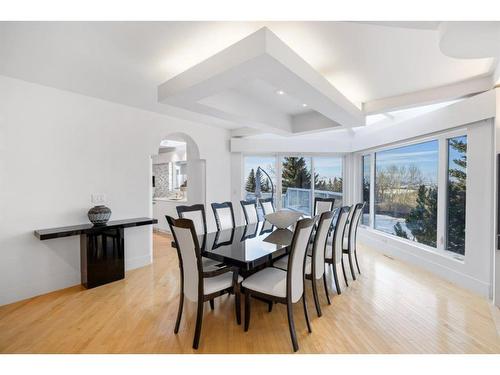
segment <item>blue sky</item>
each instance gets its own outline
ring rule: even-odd
[[[421,171],[427,182],[433,183],[437,183],[438,171],[438,140],[426,142],[402,147],[376,153],[376,163],[377,169],[384,169],[392,165],[396,165],[398,167],[403,166],[416,165]]]

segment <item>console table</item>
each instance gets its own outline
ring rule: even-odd
[[[94,225],[90,223],[86,224],[71,226],[38,230],[34,231],[35,236],[41,240],[46,240],[71,236],[80,235],[81,273],[81,284],[87,288],[92,288],[124,278],[125,274],[124,265],[124,229],[133,227],[156,224],[158,220],[144,217],[130,219],[110,221],[104,225]]]

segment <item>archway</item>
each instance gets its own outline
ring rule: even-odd
[[[154,230],[166,233],[170,232],[165,216],[177,217],[176,206],[181,205],[206,204],[206,161],[200,158],[199,148],[194,139],[185,133],[175,132],[162,137],[158,142],[158,153],[152,156],[152,178],[153,184],[152,193],[153,217],[159,221]]]

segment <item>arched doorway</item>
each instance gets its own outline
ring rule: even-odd
[[[162,137],[158,144],[158,153],[152,156],[152,178],[153,184],[152,193],[153,217],[159,221],[153,229],[166,233],[170,232],[165,216],[177,217],[176,207],[179,205],[206,204],[206,161],[200,158],[200,152],[197,144],[189,135],[182,133],[172,133]]]

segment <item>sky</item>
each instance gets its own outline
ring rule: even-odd
[[[376,164],[377,170],[386,168],[392,165],[401,166],[408,166],[413,164],[417,166],[428,183],[437,183],[438,173],[438,153],[439,148],[437,139],[432,141],[426,142],[416,144],[378,152],[376,154]]]

